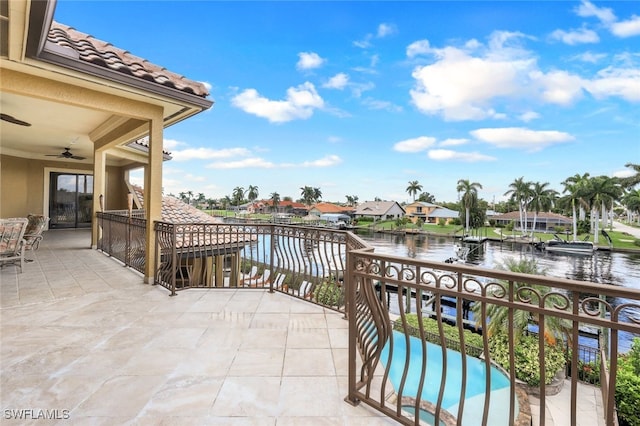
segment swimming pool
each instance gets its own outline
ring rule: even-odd
[[[484,361],[467,355],[466,359],[467,375],[462,425],[481,425],[484,404],[486,377],[486,367]],[[488,425],[509,425],[509,404],[510,380],[501,370],[492,366],[490,370],[491,378],[491,389]],[[441,407],[456,417],[459,406],[462,382],[462,353],[447,349],[446,383]],[[442,372],[442,348],[427,341],[427,367],[421,398],[436,405],[438,397]],[[381,359],[384,366],[389,365],[389,379],[395,390],[399,389],[406,360],[405,335],[395,330],[392,335],[394,342],[393,357],[389,363],[389,341],[383,349]],[[422,345],[420,339],[410,336],[409,347],[410,352],[408,374],[403,393],[405,397],[417,398],[418,389],[422,367]],[[427,412],[420,416],[425,420],[431,417]],[[515,417],[519,410],[516,399]]]

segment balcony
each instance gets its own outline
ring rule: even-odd
[[[268,424],[416,424],[410,405],[424,406],[403,385],[391,381],[383,347],[393,340],[398,352],[402,345],[392,338],[394,318],[397,330],[407,330],[404,310],[424,311],[423,295],[461,297],[485,303],[491,296],[468,289],[523,277],[508,273],[377,255],[349,233],[270,225],[216,228],[215,234],[230,232],[250,243],[241,251],[234,243],[215,253],[193,243],[173,252],[176,241],[158,239],[158,271],[166,271],[155,286],[143,284],[143,277],[135,270],[139,244],[121,240],[117,227],[111,227],[112,247],[125,247],[123,262],[131,261],[131,269],[98,251],[89,250],[89,234],[85,231],[49,231],[22,275],[12,265],[1,269],[2,395],[3,414],[12,416],[45,414],[71,417],[77,423],[137,423],[214,424],[264,422]],[[606,424],[605,415],[614,413],[602,399],[601,388],[583,384],[570,376],[558,395],[547,396],[543,384],[541,397],[528,397],[532,424]],[[581,294],[594,294],[596,285],[529,277],[533,284],[568,290],[572,308],[535,306],[514,294],[490,301],[538,313],[538,318],[553,314],[571,320],[575,334],[584,322],[611,330],[612,352],[617,353],[618,334],[640,331],[637,323],[618,321],[617,316],[590,316],[578,309]],[[335,304],[323,307],[321,298],[301,292],[299,284],[317,277],[316,290],[324,277],[335,277],[344,296]],[[271,282],[258,286],[244,285],[239,278],[248,266],[257,265],[288,275],[288,285],[276,287]],[[640,294],[625,289],[599,288],[609,298],[623,298],[637,307]],[[191,227],[192,241],[206,240],[204,228]],[[411,294],[418,297],[394,297],[388,311],[385,299],[394,287],[397,294]],[[516,391],[506,394],[506,405],[516,412]],[[157,232],[175,236],[169,225],[157,224]],[[460,413],[441,409],[438,415],[442,421]],[[423,409],[435,413],[438,404]],[[193,262],[212,256],[211,262]],[[401,307],[398,317],[389,312]],[[616,383],[613,375],[604,384]],[[455,313],[462,320],[461,307]],[[303,257],[305,247],[312,249]]]

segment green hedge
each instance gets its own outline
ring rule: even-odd
[[[468,354],[474,356],[479,356],[482,352],[483,345],[482,336],[465,329],[464,334],[465,345]],[[423,329],[425,333],[426,340],[432,343],[440,345],[440,337],[437,320],[427,317],[423,317]],[[443,332],[448,341],[446,345],[452,349],[459,350],[460,346],[459,332],[457,327],[443,323]],[[410,334],[416,337],[420,337],[419,328],[419,324],[417,314],[407,314],[406,319]],[[404,331],[401,323],[398,321],[394,324],[394,328],[399,331]]]
[[[621,426],[640,426],[640,338],[635,337],[633,342],[631,351],[627,354],[620,356],[618,360],[617,379],[616,383],[615,396],[619,422]]]
[[[538,337],[531,335],[523,335],[515,346],[514,350],[515,362],[515,369],[516,377],[531,386],[539,386],[541,378],[540,373]],[[549,385],[557,372],[565,367],[566,363],[565,353],[563,349],[560,345],[549,345],[545,343],[545,383]],[[508,336],[502,332],[491,336],[489,343],[491,355],[492,359],[508,371],[510,362],[509,355]]]

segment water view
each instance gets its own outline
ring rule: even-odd
[[[470,248],[468,259],[472,264],[486,268],[494,268],[508,257],[523,258],[535,258],[541,270],[545,270],[547,276],[614,285],[631,288],[640,289],[640,253],[628,253],[603,251],[597,251],[590,255],[539,251],[533,245],[509,242],[487,241],[480,245],[464,244]],[[358,235],[374,247],[377,253],[434,261],[444,261],[454,255],[454,244],[459,242],[448,237],[419,234],[399,235],[358,231]],[[628,309],[625,313],[640,320],[640,311]],[[620,345],[629,346],[632,336],[625,334]],[[611,301],[614,305],[627,302],[624,300],[618,299]]]

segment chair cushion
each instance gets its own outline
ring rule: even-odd
[[[27,217],[28,221],[27,228],[26,226],[25,234],[31,235],[34,234],[40,234],[43,230],[48,220],[48,217],[41,215],[37,215],[29,214]]]

